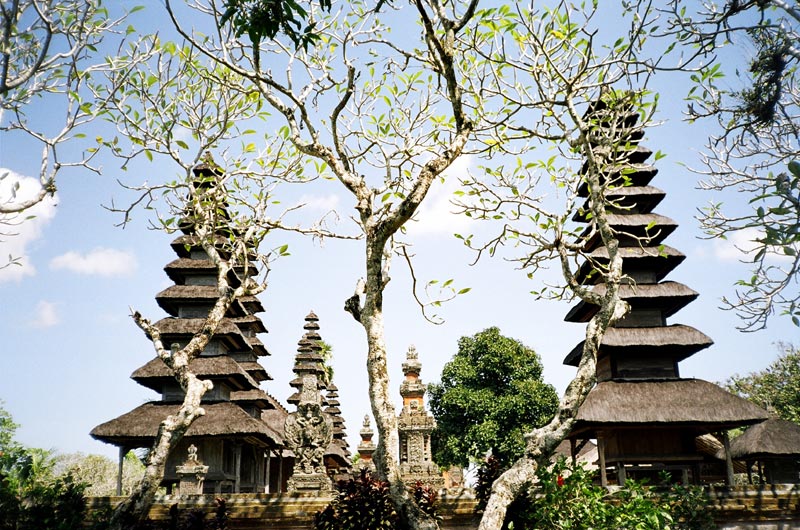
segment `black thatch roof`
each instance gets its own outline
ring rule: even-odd
[[[253,353],[259,357],[268,356],[272,354],[266,349],[263,343],[259,338],[255,337],[247,337],[248,342]]]
[[[578,411],[576,427],[572,434],[610,427],[641,426],[664,426],[693,428],[699,433],[725,429],[756,423],[768,419],[768,413],[759,407],[726,391],[714,384],[698,379],[682,379],[654,381],[607,381],[599,383],[590,392]]]
[[[643,357],[650,355],[668,356],[676,361],[680,361],[713,344],[712,340],[708,336],[691,326],[677,324],[668,326],[644,327],[612,327],[607,329],[600,344],[600,355],[606,355],[612,353],[624,353],[635,354]],[[581,341],[564,359],[564,364],[578,367],[585,341]]]
[[[212,380],[224,380],[236,389],[249,389],[258,388],[258,384],[236,361],[225,355],[218,356],[200,356],[190,362],[189,369],[197,376],[202,379]],[[160,358],[155,358],[132,373],[131,378],[141,385],[159,392],[165,380],[174,380],[174,374]]]
[[[281,406],[274,397],[260,389],[253,389],[251,390],[231,392],[230,400],[233,402],[239,402],[254,403],[261,407],[263,410],[274,409],[280,409]]]
[[[184,437],[245,437],[258,439],[267,445],[282,444],[283,436],[266,423],[251,416],[240,407],[231,402],[202,404],[206,414],[194,421]],[[113,445],[131,447],[147,447],[152,444],[160,424],[168,415],[176,414],[181,405],[177,403],[152,402],[144,404],[117,418],[99,425],[89,433],[94,438]]]
[[[276,401],[278,407],[271,409],[263,410],[261,413],[261,421],[268,425],[271,430],[280,434],[281,443],[283,443],[284,437],[284,428],[287,416],[289,414],[287,410]]]
[[[165,345],[169,345],[174,342],[181,342],[190,339],[194,334],[199,332],[205,324],[206,320],[203,318],[165,318],[153,324],[158,328],[161,333],[161,338]],[[237,326],[232,323],[229,319],[223,318],[220,322],[214,334],[214,338],[221,340],[224,343],[233,351],[251,351],[249,343]]]
[[[272,380],[272,377],[265,369],[260,363],[253,361],[243,361],[238,364],[255,380],[259,382],[267,380]]]
[[[664,191],[653,186],[643,186],[637,187],[624,186],[606,190],[606,197],[609,202],[607,209],[611,211],[619,210],[618,213],[628,212],[645,213],[652,211],[663,199],[666,195]],[[587,214],[591,211],[588,199],[577,212],[573,215],[572,220],[576,222],[587,222]]]
[[[658,247],[649,248],[635,247],[623,247],[618,250],[623,260],[623,272],[627,273],[632,270],[648,270],[654,273],[657,281],[661,280],[685,259],[685,255],[679,251],[666,245]],[[592,262],[586,261],[579,268],[576,277],[581,283],[594,283],[601,279],[598,274],[594,282],[587,281],[589,275],[593,270]],[[608,251],[604,246],[593,250],[589,255],[593,260],[604,264],[608,264]]]
[[[789,421],[776,418],[773,418],[753,426],[749,427],[746,431],[731,442],[731,456],[736,459],[751,460],[774,457],[800,457],[800,426]]]
[[[217,273],[217,269],[214,263],[209,259],[195,259],[183,257],[172,261],[163,268],[170,279],[177,284],[186,284],[189,277],[198,276],[209,276],[216,279]],[[230,271],[227,278],[237,287],[240,283],[239,277],[244,273],[244,267],[239,266]],[[252,276],[257,273],[257,268],[251,264],[249,268],[249,272]]]
[[[716,460],[724,461],[726,460],[723,443],[716,438],[713,434],[705,434],[695,438],[695,448],[699,453]],[[747,473],[747,467],[743,462],[733,461],[734,473]]]
[[[218,288],[214,285],[175,285],[165,289],[157,294],[155,298],[159,306],[170,315],[177,316],[180,307],[195,304],[201,304],[211,306],[219,299],[219,293]],[[232,317],[239,317],[248,314],[240,300],[234,300],[228,311],[228,315]]]
[[[658,169],[651,165],[638,163],[636,164],[626,164],[615,167],[606,168],[603,172],[603,181],[609,181],[611,186],[632,186],[636,187],[648,185],[651,180],[657,175]],[[577,194],[580,197],[589,197],[588,185],[585,181],[578,187]],[[623,178],[622,174],[623,170],[625,174]]]
[[[670,281],[666,281],[656,284],[620,285],[619,296],[630,303],[632,307],[646,309],[661,309],[664,318],[668,318],[697,298],[698,293],[681,283]],[[564,320],[570,322],[588,322],[596,313],[599,308],[598,306],[581,301],[569,311]],[[606,284],[599,284],[592,288],[593,292],[603,296],[606,291]]]
[[[257,313],[264,312],[264,308],[260,300],[255,296],[246,296],[239,299],[239,302],[246,308],[249,313]]]
[[[179,257],[188,258],[190,257],[192,249],[200,249],[202,248],[197,237],[193,235],[188,235],[184,234],[184,235],[179,236],[170,243],[173,250]],[[217,244],[222,245],[229,242],[228,239],[221,235],[215,235],[215,240]]]
[[[258,317],[254,315],[246,315],[242,316],[234,317],[230,319],[241,329],[246,329],[256,333],[267,333],[268,331],[264,325],[263,321]]]
[[[608,213],[607,217],[610,225],[615,232],[621,246],[653,246],[658,245],[678,227],[677,223],[671,219],[662,215],[651,213],[635,213],[625,212],[620,214]],[[586,250],[592,250],[603,245],[601,236],[596,232],[593,237],[586,242]],[[587,227],[580,237],[585,239],[593,228]]]

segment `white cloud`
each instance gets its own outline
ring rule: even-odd
[[[50,268],[56,270],[64,269],[79,274],[109,277],[129,276],[136,270],[137,264],[135,256],[131,253],[115,249],[103,248],[96,248],[83,255],[73,250],[52,259],[50,263]]]
[[[437,181],[433,184],[413,221],[406,225],[408,232],[417,235],[436,235],[443,234],[450,235],[464,231],[471,221],[467,216],[457,213],[458,207],[451,203],[454,197],[453,193],[459,189],[461,179],[465,178],[472,166],[472,156],[465,155],[458,158],[447,170],[444,175],[445,179],[444,185]]]
[[[736,261],[748,258],[751,253],[759,246],[755,241],[764,235],[760,231],[754,228],[745,228],[745,229],[728,234],[727,239],[715,239],[713,247],[714,256],[721,261]]]
[[[38,328],[47,328],[52,327],[60,323],[61,320],[58,314],[56,304],[48,301],[40,301],[36,307],[36,314],[31,323],[32,326]]]
[[[340,201],[339,196],[334,194],[328,194],[330,195],[317,196],[302,195],[298,201],[298,204],[302,204],[306,208],[327,212],[338,208]]]
[[[16,259],[18,264],[13,264],[0,269],[0,283],[7,281],[20,281],[23,277],[35,275],[36,270],[30,259],[29,252],[29,246],[41,237],[42,229],[55,217],[58,198],[48,196],[44,200],[28,209],[24,213],[13,215],[0,215],[0,246],[2,250],[0,254],[0,267],[6,265],[10,256]],[[0,203],[7,204],[33,197],[42,188],[37,179],[20,175],[8,169],[0,167]],[[14,199],[14,189],[18,185]]]

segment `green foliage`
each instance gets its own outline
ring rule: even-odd
[[[800,348],[790,344],[781,343],[777,346],[784,352],[764,370],[751,373],[745,376],[735,375],[728,379],[723,385],[727,390],[763,407],[773,408],[780,418],[800,424]]]
[[[636,481],[627,481],[624,488],[609,490],[593,483],[594,473],[580,466],[570,466],[562,459],[550,469],[540,469],[537,474],[538,481],[536,485],[517,498],[509,507],[504,530],[548,529],[561,530],[595,529],[600,530],[634,529],[649,530],[710,530],[715,527],[711,512],[707,508],[707,499],[702,488],[674,485],[667,488],[648,488]],[[488,479],[491,475],[490,471],[483,476]]]
[[[314,525],[314,530],[360,530],[366,528],[373,530],[390,530],[394,528],[398,519],[389,495],[389,487],[387,483],[371,477],[366,470],[362,470],[360,476],[354,479],[338,482],[337,487],[338,491],[333,501],[323,510],[315,514]]]
[[[25,448],[14,440],[14,434],[18,426],[14,423],[10,414],[0,406],[0,530],[72,530],[81,526],[85,516],[86,507],[84,493],[86,485],[78,482],[70,473],[57,477],[53,473],[54,459],[50,452],[39,449]]]
[[[499,328],[491,327],[471,337],[462,337],[458,343],[458,352],[442,371],[441,383],[429,385],[430,407],[438,425],[433,437],[434,460],[441,465],[466,465],[471,461],[481,461],[489,449],[504,465],[521,456],[524,449],[524,433],[549,421],[557,409],[558,398],[554,388],[542,380],[542,365],[539,357],[534,351],[518,341],[501,335]]]
[[[225,10],[220,20],[220,27],[230,23],[237,37],[247,34],[254,46],[258,46],[262,39],[274,39],[279,33],[283,33],[291,39],[295,46],[307,49],[308,45],[317,41],[321,38],[314,32],[316,23],[312,22],[303,28],[303,24],[308,18],[308,12],[297,2],[293,0],[225,0],[224,4]],[[332,0],[318,0],[323,9],[330,10]]]
[[[390,530],[397,527],[398,517],[390,497],[388,483],[372,477],[367,470],[362,470],[357,478],[339,481],[337,485],[337,494],[333,501],[323,510],[315,514],[314,523],[314,530]],[[435,519],[440,519],[437,513],[437,492],[432,488],[419,482],[411,490],[411,494],[417,504],[422,511]]]

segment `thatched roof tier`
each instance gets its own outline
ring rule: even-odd
[[[278,409],[282,408],[275,398],[267,393],[260,389],[251,389],[251,390],[231,392],[230,399],[232,402],[255,403],[261,410]]]
[[[260,382],[274,379],[270,375],[260,363],[253,361],[245,361],[243,362],[239,362],[240,367],[244,370],[256,381]]]
[[[758,460],[766,458],[800,458],[800,426],[792,422],[776,418],[772,418],[750,427],[746,431],[731,442],[731,454],[732,458],[743,460]]]
[[[619,252],[623,259],[623,272],[629,274],[639,270],[651,271],[655,276],[655,281],[660,281],[685,259],[685,255],[679,251],[666,245],[655,248],[629,247],[620,247]],[[589,274],[594,271],[591,261],[586,261],[580,267],[576,275],[579,282],[584,283],[598,283],[602,278],[596,274],[590,278]],[[608,252],[605,246],[592,251],[589,255],[592,260],[604,265],[608,263]]]
[[[217,270],[215,264],[209,259],[195,259],[183,257],[175,260],[166,265],[164,269],[170,279],[177,284],[187,284],[187,278],[197,276],[208,276],[216,278],[217,274]],[[238,286],[240,283],[239,278],[244,272],[244,267],[237,267],[229,272],[228,277],[233,284]],[[256,274],[257,270],[255,266],[251,264],[249,270],[251,275]]]
[[[219,291],[216,286],[206,285],[174,285],[160,292],[156,296],[156,300],[159,306],[172,316],[178,316],[179,308],[191,305],[213,305],[219,299]],[[247,315],[245,308],[238,300],[234,300],[228,311],[228,315],[232,317],[237,317]]]
[[[186,258],[190,258],[192,249],[200,249],[199,240],[195,235],[183,235],[179,236],[170,243],[173,250],[179,257]],[[218,245],[223,245],[230,240],[220,235],[215,235],[215,243]]]
[[[277,407],[273,409],[269,409],[261,411],[261,420],[268,425],[274,431],[281,433],[281,439],[283,439],[284,428],[286,419],[289,413],[282,405],[276,401]]]
[[[630,303],[633,309],[661,309],[664,317],[668,318],[697,298],[698,293],[681,283],[669,281],[656,284],[621,285],[619,291],[620,297]],[[569,311],[564,320],[570,322],[588,322],[600,308],[596,305],[581,301]],[[603,296],[606,291],[606,284],[599,284],[592,288],[593,292]]]
[[[607,190],[606,195],[609,202],[606,207],[609,211],[619,213],[629,212],[632,213],[649,213],[662,201],[665,196],[665,192],[658,188],[651,186],[644,186],[636,187],[626,186],[614,188]],[[573,215],[572,220],[576,222],[587,222],[587,216],[590,211],[588,199],[582,206],[582,208]]]
[[[263,343],[259,338],[254,336],[250,337],[247,337],[248,342],[253,352],[259,357],[271,355],[269,351],[265,347]]]
[[[199,318],[165,318],[153,324],[160,330],[162,340],[165,345],[169,345],[175,342],[184,342],[188,340],[195,334],[201,331],[207,319]],[[228,346],[232,351],[247,351],[251,350],[249,343],[238,328],[228,318],[223,318],[220,322],[214,334],[214,338],[220,340]]]
[[[621,246],[653,246],[658,245],[678,227],[677,223],[668,217],[652,213],[623,213],[619,214],[609,213],[607,217],[610,225],[615,232]],[[586,250],[593,250],[603,244],[599,233],[595,233],[586,243]],[[591,231],[591,227],[587,227],[580,237],[585,238]]]
[[[268,333],[268,331],[264,325],[263,321],[258,317],[254,315],[248,314],[249,315],[239,316],[231,318],[232,322],[236,324],[240,329],[252,331],[254,333]]]
[[[713,459],[723,461],[725,460],[724,447],[723,443],[718,440],[713,434],[704,434],[695,438],[695,447],[698,452]],[[733,461],[734,473],[747,473],[747,467],[743,462]]]
[[[713,341],[705,334],[690,326],[677,324],[668,326],[646,327],[611,327],[606,330],[600,345],[600,356],[614,353],[618,355],[633,355],[641,357],[654,356],[669,357],[676,361],[682,360],[712,345]],[[564,365],[578,366],[582,353],[584,341],[582,341],[564,358]]]
[[[644,186],[648,185],[658,172],[658,169],[648,164],[625,164],[627,165],[607,168],[605,169],[602,181],[609,181],[609,185],[617,187],[628,186]],[[577,195],[585,198],[589,196],[587,183],[583,182],[578,188]]]
[[[223,402],[202,404],[206,414],[196,419],[184,436],[185,438],[200,437],[246,438],[260,442],[266,446],[283,444],[282,430],[277,431],[265,422],[253,417],[233,402]],[[135,447],[149,447],[152,443],[161,422],[168,416],[177,413],[181,405],[176,403],[152,402],[144,404],[117,418],[99,425],[92,430],[90,434],[93,438],[116,446]]]
[[[348,453],[338,440],[332,440],[325,452],[325,458],[334,460],[338,467],[350,467],[350,461]]]
[[[599,383],[589,393],[577,414],[577,424],[570,436],[611,427],[625,427],[664,426],[694,429],[699,434],[757,423],[768,418],[768,413],[759,407],[722,389],[716,385],[699,379],[682,379],[663,381],[607,381]]]
[[[260,300],[255,296],[246,296],[239,299],[239,301],[251,314],[256,313],[264,312],[265,310]]]
[[[258,388],[258,384],[236,361],[225,355],[217,356],[200,356],[190,362],[189,369],[199,378],[208,380],[225,381],[235,389],[245,390]],[[164,383],[168,381],[174,381],[174,374],[160,358],[155,358],[132,373],[131,378],[141,385],[154,390],[160,392]]]
[[[636,141],[631,143],[631,147],[623,152],[623,146],[619,146],[618,151],[620,151],[620,158],[624,158],[627,162],[634,164],[643,164],[652,154],[652,150],[644,146],[638,145],[638,140],[642,137],[641,132],[635,136],[639,137]],[[608,147],[598,147],[594,150],[594,154],[601,156],[608,153]],[[582,174],[586,172],[588,168],[588,161],[582,165],[581,172]]]

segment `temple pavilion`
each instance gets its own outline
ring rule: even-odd
[[[727,430],[767,420],[767,412],[709,382],[681,377],[678,363],[712,345],[712,340],[694,327],[668,322],[677,312],[695,299],[699,294],[681,283],[664,279],[686,258],[681,252],[662,243],[677,227],[675,221],[653,212],[666,193],[650,185],[658,170],[646,162],[653,153],[639,144],[644,132],[636,124],[639,115],[633,113],[604,126],[619,132],[608,159],[613,157],[612,168],[604,176],[608,181],[609,218],[619,240],[626,279],[619,293],[630,305],[630,313],[607,330],[598,351],[596,373],[597,383],[577,413],[577,421],[569,437],[574,455],[589,439],[597,439],[601,483],[624,483],[626,477],[657,479],[667,471],[675,482],[700,483],[732,476],[730,458],[727,464],[699,450],[697,438],[710,433],[718,434],[727,446]],[[578,280],[602,294],[606,288],[596,269],[608,263],[608,254],[599,236],[589,239],[586,251],[589,257],[579,269]],[[566,322],[587,323],[600,308],[581,301],[565,317]],[[565,357],[564,364],[578,366],[584,345],[582,341]],[[573,220],[586,223],[586,205]],[[588,198],[588,189],[585,182],[578,192],[581,197]],[[589,112],[601,112],[605,109],[599,103]],[[609,147],[597,147],[598,154]]]
[[[193,453],[208,469],[202,489],[207,493],[227,493],[275,491],[279,486],[283,440],[282,422],[288,412],[273,397],[261,390],[260,383],[271,378],[258,359],[270,354],[256,335],[267,331],[257,314],[265,310],[256,297],[247,297],[234,302],[203,353],[191,362],[190,368],[198,377],[213,382],[213,388],[203,398],[203,407],[206,413],[194,422],[168,458],[163,485],[169,487],[179,482],[176,467],[185,461],[190,446],[194,445]],[[185,345],[200,328],[217,298],[216,267],[199,244],[189,223],[182,223],[182,233],[171,245],[178,257],[163,269],[174,284],[156,295],[156,302],[169,315],[155,323],[165,344]],[[158,393],[160,397],[96,427],[91,432],[91,437],[119,447],[120,460],[131,449],[152,447],[160,422],[177,411],[183,399],[183,392],[169,369],[159,358],[155,357],[132,373],[131,379]],[[213,165],[202,164],[193,169],[198,182],[207,181],[217,170]],[[243,269],[232,273],[232,282],[240,281]]]

